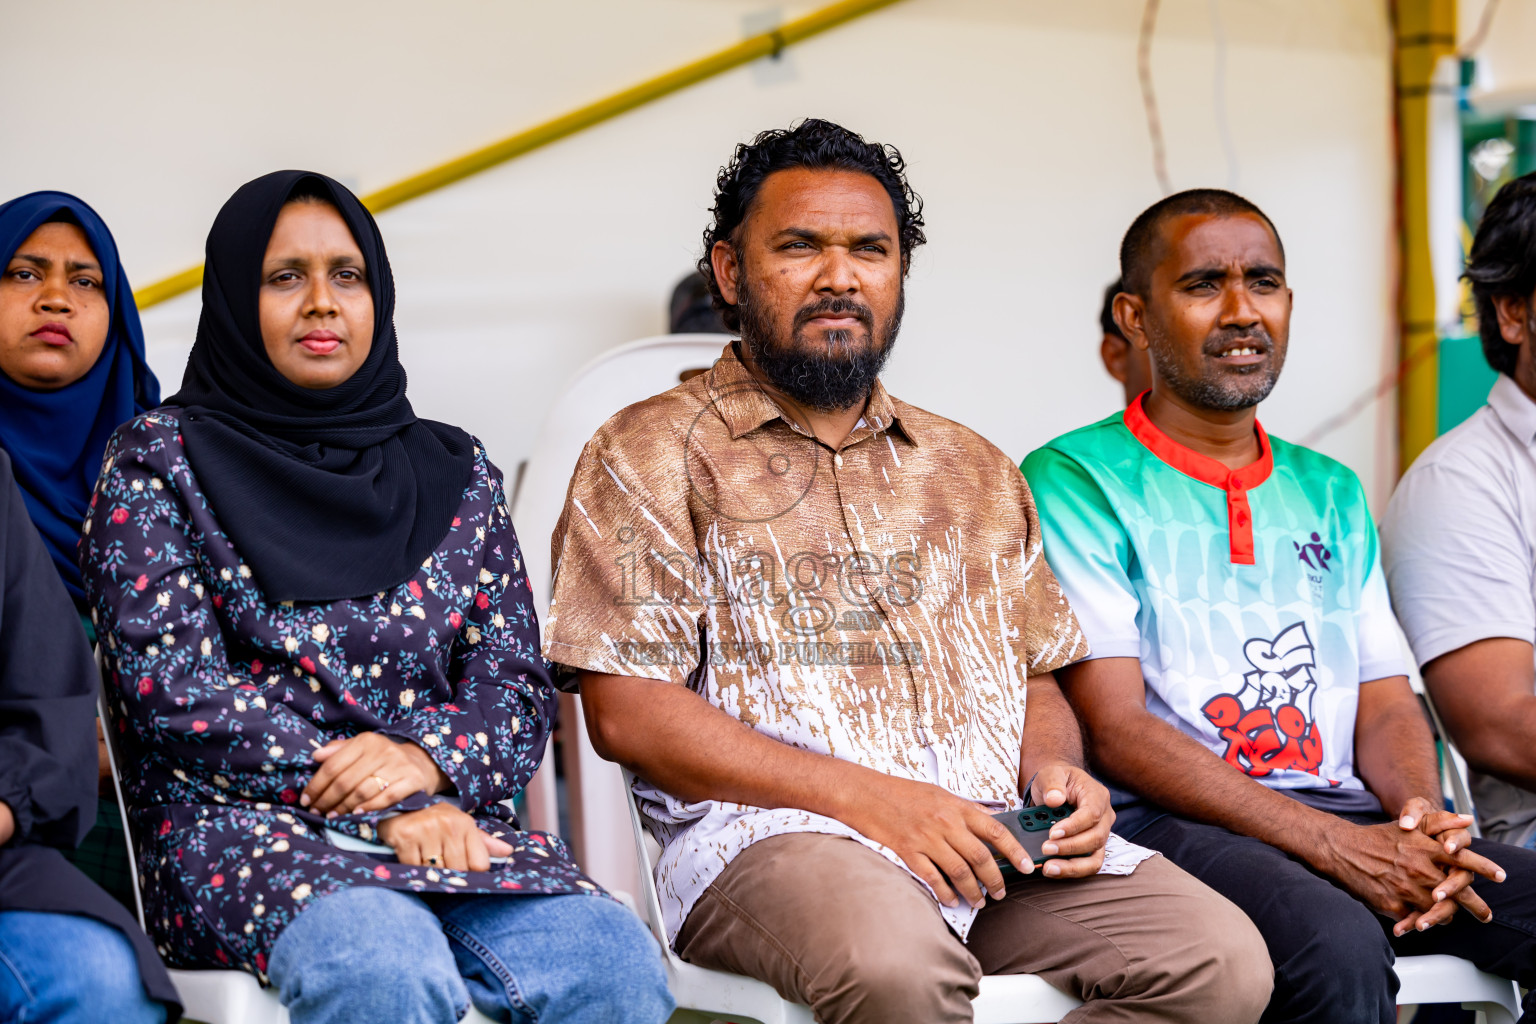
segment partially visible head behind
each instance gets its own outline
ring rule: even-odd
[[[104,268],[77,216],[68,208],[55,211],[0,256],[5,261],[0,282],[0,373],[24,387],[40,391],[56,391],[78,381],[94,367],[105,347],[111,323]]]
[[[674,289],[669,303],[668,318],[668,332],[673,334],[684,333],[730,333],[723,321],[719,309],[715,306],[709,284],[696,268],[678,282]]]
[[[1133,346],[1126,338],[1114,318],[1115,298],[1122,289],[1122,283],[1118,278],[1105,288],[1099,318],[1101,331],[1100,356],[1109,375],[1122,385],[1125,403],[1129,405],[1136,397],[1151,386],[1150,360],[1146,352]]]
[[[340,386],[358,370],[370,351],[374,329],[374,304],[368,280],[368,269],[359,244],[320,179],[306,178],[297,183],[276,218],[262,263],[259,308],[261,332],[266,354],[275,368],[290,381],[306,389],[323,390]]]
[[[1287,351],[1292,294],[1286,283],[1284,249],[1272,222],[1254,203],[1227,191],[1200,188],[1166,197],[1136,217],[1121,245],[1123,289],[1113,303],[1116,322],[1131,344],[1151,355],[1153,390],[1193,409],[1227,413],[1253,407],[1269,395],[1279,377]]]
[[[914,249],[925,242],[921,201],[906,180],[904,159],[894,147],[873,143],[829,121],[809,118],[791,129],[766,131],[737,149],[718,177],[712,222],[703,234],[704,250],[698,265],[727,326],[740,332],[750,360],[777,389],[815,409],[847,408],[865,399],[898,333],[903,303],[902,283]]]
[[[1116,295],[1122,290],[1123,286],[1121,279],[1117,278],[1107,286],[1104,291],[1099,318],[1100,325],[1103,336],[1107,338],[1113,337],[1125,341],[1125,336],[1114,319],[1114,303]]]
[[[1474,237],[1465,272],[1475,298],[1482,346],[1487,363],[1496,371],[1514,378],[1530,391],[1536,383],[1536,358],[1529,343],[1536,335],[1536,172],[1521,177],[1504,185],[1488,205]]]

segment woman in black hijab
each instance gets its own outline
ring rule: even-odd
[[[291,170],[245,184],[219,213],[208,240],[201,323],[181,393],[114,434],[85,531],[81,566],[111,667],[114,716],[129,754],[126,785],[154,938],[173,966],[238,966],[274,983],[295,1022],[457,1020],[470,1002],[500,1020],[660,1022],[671,1012],[656,946],[637,919],[579,873],[558,837],[521,831],[505,805],[539,766],[556,700],[499,474],[475,439],[453,427],[416,418],[406,397],[393,324],[393,280],[375,221],[348,190],[324,176]]]

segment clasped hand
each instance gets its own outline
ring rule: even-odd
[[[509,856],[513,850],[509,844],[482,831],[473,817],[451,804],[440,802],[424,809],[387,818],[379,826],[380,838],[394,849],[400,864],[443,867],[452,870],[488,871],[491,857]]]
[[[336,739],[317,749],[312,756],[321,766],[300,796],[300,805],[329,818],[347,814],[383,810],[418,792],[433,794],[445,791],[449,784],[448,778],[423,749],[410,741],[397,741],[379,733],[365,732],[349,738]]]
[[[996,900],[1006,895],[1003,877],[993,859],[994,849],[1025,875],[1034,872],[1035,864],[1004,826],[982,806],[934,785],[884,776],[873,784],[874,791],[859,802],[862,810],[850,824],[867,837],[896,852],[912,872],[928,884],[941,902],[957,907],[961,899],[979,908],[988,893]],[[1042,873],[1049,878],[1079,878],[1095,874],[1103,864],[1105,846],[1114,817],[1107,790],[1081,768],[1054,764],[1039,771],[1029,798],[1054,807],[1070,801],[1077,810],[1054,826],[1042,850],[1048,856]]]
[[[1489,906],[1469,887],[1477,875],[1499,883],[1506,877],[1502,867],[1470,850],[1472,817],[1444,811],[1425,798],[1414,797],[1403,806],[1397,821],[1367,826],[1349,826],[1330,838],[1331,855],[1321,868],[1376,911],[1395,920],[1393,931],[1397,936],[1448,922],[1461,907],[1485,924],[1493,919]]]

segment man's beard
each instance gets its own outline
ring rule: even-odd
[[[847,409],[865,403],[893,348],[904,311],[904,288],[899,295],[896,308],[889,320],[877,324],[871,308],[851,298],[827,298],[798,310],[787,338],[782,337],[772,317],[772,311],[751,300],[745,281],[738,286],[738,310],[741,338],[759,372],[776,389],[806,407],[825,412]],[[824,332],[825,347],[801,334],[809,320],[823,315],[852,316],[861,321],[873,344],[857,346],[854,330],[839,329]]]
[[[1172,352],[1165,336],[1148,326],[1149,353],[1158,379],[1187,404],[1193,407],[1212,411],[1231,412],[1256,406],[1269,396],[1276,384],[1283,367],[1285,352],[1261,326],[1237,330],[1223,330],[1212,334],[1203,345],[1204,355],[1215,356],[1238,340],[1267,352],[1271,356],[1265,363],[1249,368],[1237,368],[1208,376],[1198,376],[1187,373]]]

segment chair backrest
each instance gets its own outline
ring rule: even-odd
[[[678,334],[645,338],[611,349],[586,366],[566,385],[542,425],[512,511],[537,611],[547,622],[552,572],[549,542],[564,505],[572,472],[585,444],[608,418],[627,406],[675,387],[685,371],[711,367],[728,339],[721,334]],[[619,805],[628,799],[616,767],[598,757],[585,737],[577,699],[562,697],[564,764],[571,799],[569,835],[581,863],[593,878],[612,889],[631,892],[642,873],[622,841],[624,812]],[[559,829],[553,766],[543,765],[526,790],[529,826],[554,831]]]
[[[1467,778],[1468,766],[1449,735],[1431,697],[1426,690],[1420,696],[1429,715],[1439,742],[1442,788],[1451,798],[1455,812],[1472,816],[1474,821],[1469,830],[1476,837],[1482,837]]]
[[[1420,700],[1429,720],[1437,741],[1442,789],[1442,793],[1451,799],[1453,808],[1458,813],[1471,815],[1474,820],[1470,830],[1474,836],[1480,837],[1481,833],[1467,780],[1468,766],[1452,740],[1425,685],[1414,655],[1404,632],[1399,628],[1400,646],[1407,669],[1410,686]]]
[[[626,803],[635,846],[636,860],[639,867],[639,889],[638,909],[670,958],[675,956],[668,943],[654,878],[654,864],[662,848],[646,827],[633,795],[634,776],[625,768],[622,775],[629,798]]]
[[[123,792],[118,765],[122,760],[117,744],[117,737],[109,711],[109,701],[111,694],[108,671],[98,647],[97,662],[101,677],[101,686],[97,698],[97,710],[106,749],[116,802],[123,825],[124,840],[127,852],[129,869],[133,879],[133,890],[138,919],[142,929],[147,926],[140,886],[140,874],[132,828]]]
[[[551,583],[550,539],[563,507],[571,474],[585,444],[603,423],[622,408],[675,387],[684,371],[712,366],[729,338],[721,334],[677,334],[644,338],[608,351],[583,368],[566,387],[545,420],[528,465],[513,514],[539,616],[547,615]]]

